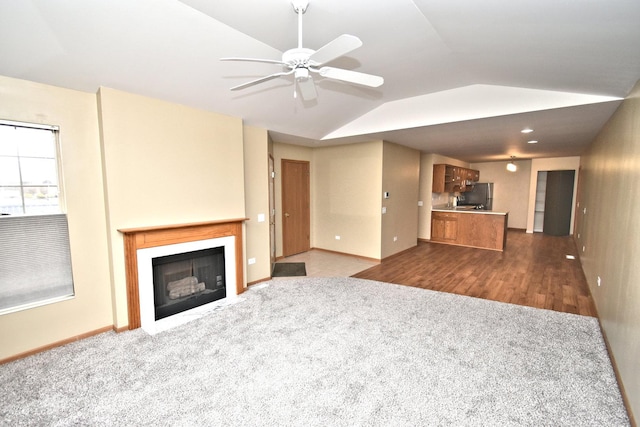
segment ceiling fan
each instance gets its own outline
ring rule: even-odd
[[[284,70],[273,74],[232,87],[231,90],[239,90],[283,76],[294,75],[296,87],[304,100],[312,100],[316,98],[317,94],[311,73],[318,74],[325,78],[372,87],[379,87],[384,83],[384,79],[379,76],[338,68],[330,67],[324,65],[362,46],[362,41],[356,36],[344,34],[316,50],[302,47],[302,16],[306,11],[309,4],[309,0],[293,0],[292,5],[298,16],[298,47],[283,52],[281,60],[233,57],[221,58],[221,61],[239,61],[269,63],[283,66]],[[294,88],[294,98],[296,93]]]

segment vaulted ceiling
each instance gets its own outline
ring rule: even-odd
[[[303,19],[303,46],[316,50],[342,34],[359,36],[364,45],[328,65],[385,77],[383,86],[373,88],[348,84],[314,75],[318,96],[312,102],[294,96],[293,76],[281,77],[233,93],[228,88],[282,70],[281,65],[251,62],[220,62],[219,58],[234,56],[280,60],[282,52],[298,45],[297,16],[289,0],[3,0],[0,4],[0,74],[88,92],[104,86],[239,117],[248,125],[267,128],[275,141],[317,146],[381,139],[472,162],[506,159],[580,155],[640,77],[640,3],[636,0],[590,0],[563,2],[548,0],[376,0],[311,0]],[[535,130],[529,134],[519,133],[525,126]]]

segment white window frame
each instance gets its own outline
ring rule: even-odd
[[[62,166],[62,155],[60,147],[60,127],[56,125],[41,124],[6,120],[0,119],[0,125],[26,128],[47,130],[53,132],[55,140],[54,142],[55,150],[56,169],[58,185],[58,203],[59,213],[66,213],[66,209],[64,193],[64,184]],[[24,212],[21,215],[32,215]],[[19,187],[23,188],[23,183],[21,182]],[[36,216],[41,214],[32,214]]]
[[[64,183],[62,171],[62,159],[61,155],[59,126],[4,120],[0,120],[0,125],[47,130],[54,133],[55,154],[58,190],[58,213],[31,213],[13,214],[6,216],[0,216],[0,231],[12,233],[16,230],[24,236],[24,240],[32,239],[32,246],[20,248],[12,247],[3,248],[3,241],[10,241],[12,236],[6,236],[4,240],[0,234],[0,248],[9,256],[3,256],[4,260],[0,260],[0,266],[4,265],[4,269],[11,278],[0,277],[0,288],[12,281],[21,284],[21,290],[31,287],[35,281],[49,280],[43,271],[34,271],[32,279],[20,273],[20,269],[12,269],[16,261],[24,265],[26,270],[37,269],[37,264],[56,262],[55,270],[64,277],[68,287],[52,296],[41,295],[9,306],[0,306],[0,315],[7,314],[75,298],[75,288],[72,275],[69,236],[67,225],[66,207],[64,195]],[[21,223],[28,224],[34,224],[38,217],[43,217],[43,222],[55,224],[54,228],[58,234],[51,239],[53,248],[51,254],[47,253],[48,249],[42,250],[42,246],[46,246],[50,240],[46,238],[40,238],[46,231],[34,226],[21,228]],[[29,254],[15,260],[10,258],[13,253],[21,252]],[[20,245],[14,240],[7,245]],[[61,284],[59,279],[53,279],[57,285]],[[16,299],[21,296],[16,292]],[[31,253],[30,247],[35,248]],[[36,260],[32,259],[35,255]]]

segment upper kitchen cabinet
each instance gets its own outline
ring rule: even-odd
[[[432,192],[441,193],[464,192],[471,189],[473,184],[479,181],[479,171],[457,166],[442,164],[435,164],[433,168],[433,175]]]

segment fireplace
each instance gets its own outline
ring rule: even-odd
[[[235,287],[227,288],[226,283],[235,283],[235,266],[234,262],[235,244],[234,236],[137,249],[138,279],[140,302],[141,327],[150,334],[155,334],[195,319],[216,308],[234,302],[236,295]]]
[[[119,230],[124,236],[129,322],[128,329],[142,328],[153,334],[200,317],[210,311],[235,301],[237,295],[244,291],[243,274],[242,223],[246,218],[190,224],[149,227]]]
[[[155,317],[156,321],[202,305],[222,299],[226,297],[226,287],[224,246],[152,258],[152,270]]]

